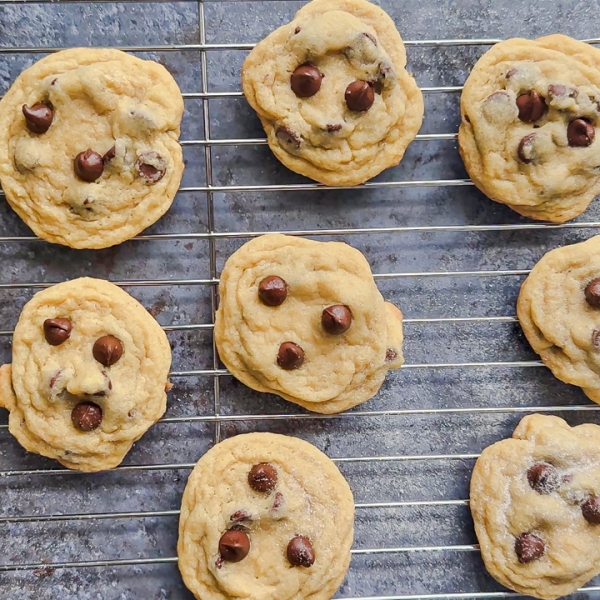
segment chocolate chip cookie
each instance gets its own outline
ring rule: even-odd
[[[310,444],[297,438],[268,433],[252,433],[236,436],[218,444],[202,457],[190,475],[182,500],[178,546],[179,567],[185,584],[199,600],[229,600],[242,598],[268,600],[329,600],[342,582],[349,566],[354,524],[354,505],[352,493],[342,474],[328,457]]]
[[[536,264],[522,286],[517,303],[517,316],[529,343],[557,378],[566,383],[579,386],[591,400],[600,403],[600,236],[596,236],[584,242],[556,249],[549,252]]]
[[[522,215],[536,219],[565,222],[581,214],[600,191],[600,142],[595,139],[595,131],[600,121],[600,49],[561,35],[552,35],[535,40],[511,39],[493,46],[477,63],[465,84],[461,100],[462,121],[459,132],[459,146],[467,170],[476,186],[493,200],[506,204]]]
[[[165,68],[155,62],[142,60],[117,50],[77,48],[51,54],[23,72],[0,102],[0,180],[8,202],[37,235],[48,241],[76,248],[102,248],[118,244],[134,236],[159,219],[170,207],[179,185],[183,170],[182,152],[178,140],[183,109],[183,101],[178,86]]]
[[[118,466],[132,445],[165,413],[171,350],[164,331],[144,307],[120,288],[104,280],[81,278],[53,286],[36,294],[23,309],[13,336],[13,363],[0,367],[0,405],[10,410],[9,429],[25,449],[57,460],[68,468],[84,471],[100,471]]]
[[[552,599],[572,593],[600,572],[600,425],[586,424],[571,428],[564,420],[554,416],[530,415],[521,420],[511,439],[501,441],[485,449],[475,466],[471,482],[470,505],[483,558],[487,569],[500,583],[520,593],[544,599]]]
[[[220,302],[215,321],[215,341],[222,361],[236,378],[255,390],[273,393],[315,412],[334,413],[348,409],[371,398],[381,386],[388,370],[399,368],[404,362],[402,351],[402,314],[393,304],[384,301],[374,282],[370,268],[364,256],[356,249],[339,242],[319,242],[273,233],[257,238],[245,244],[228,259],[222,273],[219,286]]]
[[[263,124],[271,150],[284,165],[296,172],[330,186],[347,186],[360,184],[400,162],[409,143],[415,138],[423,119],[423,102],[421,93],[412,76],[407,73],[405,48],[392,20],[383,10],[363,0],[313,0],[299,11],[292,22],[276,30],[254,48],[243,63],[242,80],[244,94]]]

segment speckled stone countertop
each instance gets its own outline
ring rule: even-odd
[[[6,431],[6,411],[0,413],[0,565],[164,558],[175,558],[178,515],[7,522],[6,517],[127,512],[177,511],[189,468],[213,443],[217,432],[224,437],[255,429],[282,432],[305,438],[335,458],[378,457],[426,457],[412,460],[339,462],[358,503],[406,503],[387,507],[358,507],[355,549],[398,548],[396,552],[356,555],[337,599],[502,591],[484,570],[478,551],[453,549],[411,552],[402,548],[469,545],[476,541],[466,501],[473,458],[425,458],[434,455],[469,455],[510,434],[522,415],[514,407],[551,407],[571,423],[599,422],[598,412],[569,410],[572,406],[591,404],[578,389],[561,384],[545,369],[513,366],[424,367],[428,364],[536,361],[513,317],[522,274],[548,249],[590,237],[596,231],[585,223],[600,223],[600,205],[596,202],[570,228],[488,231],[430,229],[436,226],[526,224],[507,207],[490,202],[471,186],[441,185],[349,190],[250,191],[244,186],[306,182],[281,166],[263,144],[185,144],[187,166],[181,190],[168,214],[146,233],[155,234],[199,234],[187,238],[134,240],[104,251],[77,251],[37,241],[0,241],[0,330],[10,332],[33,288],[6,284],[55,282],[87,274],[116,281],[163,280],[163,285],[126,287],[165,325],[210,325],[170,331],[175,371],[213,370],[211,285],[200,283],[217,277],[227,256],[245,240],[224,233],[287,230],[429,227],[421,230],[335,235],[364,251],[376,274],[421,274],[377,279],[383,295],[401,307],[407,319],[405,353],[409,367],[391,374],[377,397],[343,417],[305,418],[306,412],[275,397],[254,393],[227,376],[193,375],[174,377],[167,416],[183,419],[156,424],[126,458],[125,465],[170,465],[159,469],[123,470],[100,474],[15,474],[10,471],[59,468],[55,462],[25,453]],[[19,72],[42,55],[17,51],[30,47],[194,45],[204,41],[215,44],[251,44],[290,19],[302,2],[250,1],[246,2],[112,2],[0,3],[0,93],[5,92]],[[495,39],[561,32],[579,38],[598,38],[598,0],[527,0],[517,3],[506,0],[381,0],[406,40]],[[265,138],[259,122],[243,98],[218,94],[240,91],[240,68],[247,50],[208,50],[204,72],[201,51],[195,48],[140,52],[168,67],[187,96],[182,141],[206,140],[205,123],[209,123],[211,140]],[[103,567],[46,568],[0,572],[0,598],[11,600],[190,600],[174,562]],[[408,46],[409,67],[422,87],[461,86],[474,62],[489,46],[459,44]],[[385,172],[376,181],[452,180],[466,178],[454,138],[415,141],[400,166]],[[425,93],[426,116],[421,134],[456,134],[459,123],[459,92],[450,90]],[[32,235],[0,197],[0,237]],[[424,272],[518,271],[500,275],[424,276]],[[0,335],[0,362],[9,362],[11,337]],[[216,93],[204,104],[198,92]],[[210,184],[218,187],[210,196],[203,188]],[[431,321],[477,317],[475,321]],[[463,413],[455,408],[493,410]],[[600,597],[591,591],[577,598]]]

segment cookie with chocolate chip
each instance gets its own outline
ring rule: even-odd
[[[257,113],[266,132],[269,145],[276,157],[291,170],[330,186],[347,186],[360,184],[399,162],[421,126],[424,111],[422,95],[413,78],[406,70],[406,52],[401,38],[392,20],[383,10],[364,0],[313,0],[299,11],[292,22],[278,29],[262,41],[250,52],[243,65],[242,84],[245,97]]]
[[[483,559],[488,570],[501,584],[522,594],[543,599],[552,599],[570,594],[600,573],[600,429],[598,425],[586,424],[571,428],[564,420],[557,417],[535,414],[523,418],[510,439],[500,441],[485,449],[476,463],[471,480],[470,506]]]
[[[142,305],[120,288],[104,280],[81,278],[55,285],[36,294],[24,307],[14,332],[12,347],[12,364],[0,366],[0,406],[10,410],[9,430],[26,450],[55,459],[68,468],[84,471],[101,471],[119,465],[131,447],[165,412],[171,351],[164,331]]]
[[[402,351],[402,314],[396,307],[382,298],[365,257],[356,249],[339,242],[319,242],[291,236],[273,234],[259,237],[245,244],[228,259],[222,273],[219,287],[220,303],[216,316],[214,335],[221,360],[235,377],[255,390],[273,393],[315,412],[334,413],[346,410],[371,398],[380,389],[388,370],[399,368],[404,362]]]
[[[201,458],[190,475],[183,495],[179,528],[178,550],[179,568],[185,583],[198,600],[230,600],[242,598],[259,598],[263,600],[329,600],[342,582],[349,566],[354,524],[354,505],[352,493],[345,479],[332,461],[314,446],[300,439],[271,433],[251,433],[234,436],[216,445]]]
[[[155,222],[169,209],[178,188],[183,170],[182,152],[178,140],[183,109],[183,100],[177,84],[165,68],[152,61],[146,61],[117,50],[78,48],[50,54],[23,72],[0,102],[0,180],[9,204],[38,236],[48,241],[76,248],[106,248],[133,237]]]
[[[552,250],[541,258],[522,285],[517,304],[517,315],[523,330],[531,346],[554,375],[563,382],[581,387],[590,400],[600,403],[600,236],[595,236],[586,241]]]
[[[557,222],[565,222],[581,214],[600,191],[600,141],[596,140],[596,129],[600,123],[600,49],[562,35],[552,35],[535,40],[512,39],[496,44],[477,62],[465,84],[461,99],[462,120],[459,131],[459,146],[467,171],[477,187],[493,200],[505,204],[522,215],[535,219]]]

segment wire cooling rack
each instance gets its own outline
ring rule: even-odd
[[[238,77],[240,60],[253,43],[215,43],[210,25],[240,4],[267,7],[250,17],[269,21],[262,25],[265,33],[289,18],[277,18],[281,6],[288,17],[300,3],[266,1],[227,2],[208,20],[207,15],[218,2],[182,1],[171,5],[197,10],[197,40],[170,44],[112,45],[133,53],[192,55],[199,58],[198,90],[183,90],[186,106],[194,102],[199,116],[196,136],[186,137],[184,129],[182,144],[201,163],[204,182],[184,181],[172,212],[192,197],[205,201],[205,215],[189,232],[159,232],[139,236],[127,245],[172,243],[177,252],[200,243],[201,278],[181,277],[163,268],[146,278],[113,276],[101,260],[111,251],[84,255],[90,259],[86,274],[108,277],[135,295],[143,296],[143,289],[183,289],[192,295],[192,302],[207,302],[207,322],[182,323],[175,317],[163,325],[172,340],[190,342],[190,336],[208,334],[200,346],[209,362],[177,353],[172,376],[177,404],[202,393],[205,400],[176,416],[169,414],[137,445],[141,461],[128,463],[105,475],[83,475],[24,454],[10,438],[6,424],[0,424],[0,596],[14,600],[31,598],[191,598],[178,579],[175,551],[177,507],[187,473],[210,444],[232,434],[255,429],[275,430],[307,438],[329,453],[345,472],[357,496],[357,541],[348,579],[336,596],[345,600],[411,600],[421,598],[502,598],[516,595],[495,584],[484,572],[468,513],[468,479],[473,462],[485,445],[508,435],[520,417],[531,412],[557,413],[569,420],[596,420],[600,407],[591,404],[577,391],[555,382],[520,337],[513,308],[518,285],[535,261],[547,248],[587,236],[600,226],[593,207],[583,221],[554,226],[527,221],[477,195],[472,183],[458,167],[459,176],[421,178],[415,175],[425,144],[442,145],[444,156],[456,155],[456,117],[460,85],[421,85],[428,108],[448,110],[435,99],[443,97],[453,105],[454,116],[448,119],[454,131],[419,134],[400,169],[358,188],[357,196],[343,188],[329,188],[306,182],[281,169],[267,151],[264,136],[230,136],[222,102],[240,102],[242,94],[214,78],[215,66],[238,56],[232,69],[232,81]],[[210,335],[217,303],[218,272],[228,254],[246,239],[279,229],[283,233],[321,238],[345,239],[361,248],[374,263],[375,276],[388,299],[391,296],[406,311],[407,365],[391,376],[377,399],[345,414],[328,416],[306,413],[277,399],[266,400],[236,384],[219,363]],[[29,235],[0,235],[6,277],[0,282],[1,316],[13,324],[24,301],[36,290],[68,277],[54,278],[31,267],[55,252],[69,261],[76,251],[49,250],[47,243]],[[410,203],[447,189],[458,204],[465,193],[488,212],[466,212],[466,216],[442,211],[440,224],[431,214],[421,223],[400,216],[392,226],[384,212],[395,210],[396,193]],[[499,39],[417,39],[404,42],[420,62],[423,50],[435,57],[445,49],[470,63]],[[273,195],[290,196],[290,202],[306,201],[313,210],[323,209],[323,199],[333,198],[336,208],[316,226],[287,227],[285,200],[273,208]],[[226,184],[220,172],[219,161],[255,155],[253,165],[267,160],[268,183],[237,184],[234,176]],[[161,461],[148,446],[178,446],[178,434],[167,434],[165,426],[201,426],[190,435],[203,437],[190,460]],[[336,221],[333,214],[346,209],[343,194],[350,194],[350,207],[362,208],[361,200],[381,192],[372,210],[383,212],[379,221],[360,215],[355,219],[369,226],[323,226]],[[0,74],[3,60],[56,51],[63,47],[6,44],[0,35]],[[275,214],[275,225],[256,229],[245,213],[281,207],[281,219]],[[431,268],[431,262],[415,259],[416,269],[406,268],[411,247],[422,253],[440,252],[439,264],[450,268]],[[491,251],[489,239],[525,254],[522,261]],[[72,501],[67,492],[81,486],[86,510],[66,510]],[[507,290],[501,301],[480,309],[481,294]],[[44,5],[52,1],[0,0],[0,12],[10,5]],[[157,498],[133,490],[138,487],[158,486]],[[136,1],[86,4],[140,5],[168,4]],[[470,248],[470,252],[459,258],[451,256],[454,246]],[[134,506],[139,500],[140,510],[111,510],[112,504]],[[583,591],[587,598],[600,592],[600,586],[588,585]],[[177,356],[183,357],[184,367],[199,361],[204,368],[178,368]],[[430,301],[432,294],[444,293],[449,305]],[[462,445],[447,440],[453,435],[464,435],[468,441]],[[13,330],[5,324],[0,339],[9,341]],[[236,113],[234,119],[250,118],[249,108]],[[388,437],[411,437],[404,446]],[[303,214],[293,214],[290,221],[303,223]],[[450,353],[437,352],[449,340]],[[76,560],[81,553],[101,558]],[[232,226],[224,219],[238,211]],[[464,351],[477,343],[474,355]],[[519,346],[511,359],[510,345]],[[73,0],[51,4],[82,4]],[[11,360],[6,343],[4,360]]]

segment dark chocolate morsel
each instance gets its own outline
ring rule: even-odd
[[[292,342],[285,342],[281,344],[278,352],[277,361],[278,365],[285,370],[293,370],[298,368],[304,363],[304,352],[300,346]]]
[[[76,405],[72,410],[71,417],[74,427],[81,431],[88,432],[94,430],[99,427],[102,421],[102,409],[96,404],[89,402],[83,402]]]
[[[397,357],[397,351],[392,348],[388,348],[386,351],[386,355],[385,359],[387,362],[391,362],[395,360]]]
[[[533,160],[532,154],[533,146],[533,142],[535,138],[536,134],[532,133],[526,136],[520,141],[517,152],[519,158],[522,162],[526,164],[530,164]]]
[[[77,177],[86,182],[94,182],[102,175],[104,168],[103,158],[100,154],[90,149],[78,154],[74,160],[74,170]]]
[[[103,162],[105,165],[113,159],[115,158],[116,154],[116,148],[117,147],[113,146],[104,154],[103,158]]]
[[[43,103],[38,103],[30,107],[25,104],[21,107],[26,120],[26,125],[29,130],[34,133],[41,134],[46,132],[52,124],[54,115],[53,109],[50,105]]]
[[[280,126],[276,132],[276,136],[281,143],[285,145],[291,146],[296,149],[299,148],[301,144],[301,140],[299,136],[289,128],[285,126]]]
[[[595,329],[592,334],[592,345],[596,350],[600,350],[600,329]]]
[[[268,306],[274,307],[282,304],[285,300],[287,296],[287,284],[283,279],[277,276],[268,276],[259,283],[258,294],[261,301]]]
[[[534,90],[530,90],[530,91],[518,96],[516,101],[519,112],[519,119],[525,122],[532,123],[540,119],[545,114],[547,107],[544,98],[538,94],[538,92]]]
[[[595,129],[593,125],[584,119],[576,119],[569,123],[567,130],[568,145],[571,147],[587,147],[593,143],[595,136]]]
[[[536,535],[531,533],[524,533],[517,537],[515,541],[515,552],[520,563],[529,563],[539,559],[545,554],[545,541]]]
[[[321,322],[324,330],[328,333],[334,335],[342,334],[348,330],[352,322],[352,314],[349,308],[344,305],[335,305],[325,308],[322,312]]]
[[[584,292],[587,303],[591,306],[595,308],[600,308],[600,278],[595,278],[588,283],[585,288]]]
[[[567,97],[572,98],[576,98],[580,92],[577,88],[560,84],[553,84],[548,86],[548,92],[550,96],[558,98],[565,98]]]
[[[69,339],[72,329],[72,324],[70,320],[66,318],[57,318],[53,319],[46,319],[43,324],[45,338],[48,343],[53,346],[57,346]]]
[[[343,126],[340,124],[331,124],[327,125],[327,132],[329,133],[333,133],[341,130]]]
[[[123,345],[119,339],[111,335],[105,335],[96,340],[93,347],[93,357],[104,366],[108,367],[116,363],[121,357],[123,353]]]
[[[366,81],[357,80],[348,85],[345,92],[345,100],[348,107],[351,111],[360,112],[369,110],[373,105],[375,97],[375,93],[371,84]]]
[[[540,462],[535,464],[527,470],[527,475],[528,481],[531,487],[537,492],[541,494],[549,494],[555,491],[560,487],[561,479],[556,468],[549,464]]]
[[[219,541],[219,554],[223,561],[236,563],[241,561],[248,555],[250,548],[250,540],[247,534],[243,531],[239,529],[228,529],[221,537]]]
[[[136,163],[136,168],[139,176],[148,184],[154,184],[161,180],[165,174],[167,166],[166,160],[156,151],[147,151],[140,155]]]
[[[323,76],[315,66],[308,63],[306,63],[296,68],[290,78],[290,82],[292,90],[299,98],[306,98],[314,96],[319,91],[322,82]]]
[[[251,515],[246,511],[242,509],[240,509],[233,513],[230,517],[230,521],[235,522],[243,521],[246,520],[250,519]]]
[[[583,516],[589,523],[594,524],[600,524],[600,499],[596,496],[592,496],[587,499],[581,504],[581,508]]]
[[[315,561],[315,553],[311,542],[308,537],[301,535],[296,535],[289,543],[287,547],[287,557],[289,562],[294,566],[309,567],[313,565]]]
[[[276,469],[271,465],[267,463],[261,463],[253,466],[248,475],[248,483],[252,489],[258,492],[265,493],[270,492],[277,486],[278,476]]]

